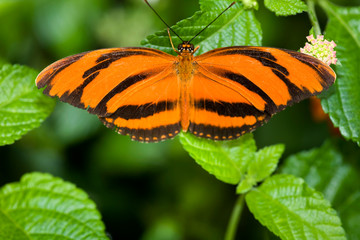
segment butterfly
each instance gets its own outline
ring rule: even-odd
[[[62,101],[83,109],[97,116],[107,127],[116,129],[118,133],[130,136],[132,140],[143,142],[155,142],[173,138],[182,131],[191,133],[199,137],[217,140],[230,140],[252,131],[270,119],[272,115],[297,102],[320,93],[328,88],[334,83],[336,76],[333,70],[320,60],[305,54],[289,50],[267,47],[237,46],[218,48],[194,57],[196,50],[189,40],[179,44],[176,51],[178,55],[174,56],[155,49],[140,47],[114,48],[89,51],[64,58],[45,68],[36,78],[37,88],[45,88],[44,93],[52,97],[57,96]]]

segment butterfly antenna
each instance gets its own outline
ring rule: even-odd
[[[173,49],[177,54],[181,55],[181,53],[177,50],[176,49],[173,44],[170,32],[169,28],[167,28],[168,35],[170,40],[171,45]]]
[[[144,0],[145,2],[158,17],[168,28],[169,29],[182,41],[184,42],[182,38],[167,24],[155,10],[149,3],[147,0]]]
[[[237,2],[233,2],[224,10],[213,20],[205,27],[199,32],[190,40],[188,41],[189,43],[194,39],[206,29],[214,22],[224,13],[236,3]]]

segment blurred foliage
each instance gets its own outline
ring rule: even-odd
[[[143,144],[131,141],[128,137],[118,135],[100,124],[96,117],[67,105],[58,103],[54,112],[41,127],[31,132],[14,144],[0,148],[0,185],[14,181],[18,181],[23,174],[32,171],[41,171],[51,173],[73,183],[87,192],[97,205],[103,217],[107,232],[115,239],[222,239],[236,197],[234,187],[221,183],[198,166],[181,147],[178,139],[157,144]],[[142,0],[53,0],[0,0],[0,58],[13,64],[20,63],[40,70],[57,59],[76,53],[101,48],[127,46],[139,46],[142,39],[156,31],[164,29],[163,25]],[[330,132],[327,123],[313,123],[309,109],[309,102],[305,101],[278,114],[267,124],[254,133],[258,148],[282,142],[286,145],[285,156],[290,155],[302,150],[320,146],[327,137],[340,138]],[[259,1],[259,9],[255,14],[262,27],[263,35],[263,45],[292,49],[300,49],[311,26],[306,13],[288,17],[277,17]],[[189,0],[158,0],[149,2],[170,25],[192,14],[199,9],[197,1]],[[271,234],[257,222],[246,209],[237,231],[239,239],[261,239]],[[339,139],[338,144],[343,152],[352,155],[342,161],[359,161],[359,152],[353,150],[353,144]],[[335,3],[347,5],[360,5],[360,0],[341,1]],[[326,15],[319,11],[320,23],[326,25]]]

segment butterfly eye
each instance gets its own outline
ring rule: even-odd
[[[183,44],[179,44],[178,47],[178,51],[182,52],[183,50]]]
[[[189,44],[188,46],[189,52],[194,52],[194,45],[193,44]]]

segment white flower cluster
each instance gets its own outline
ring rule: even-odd
[[[324,36],[322,35],[318,35],[316,39],[312,36],[314,35],[308,35],[307,40],[311,43],[306,43],[304,48],[300,48],[300,52],[308,54],[322,61],[328,65],[337,63],[336,52],[334,48],[336,45],[334,41],[329,42],[328,40],[324,40]]]

